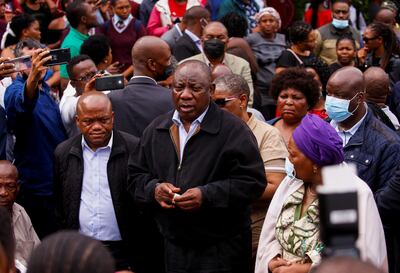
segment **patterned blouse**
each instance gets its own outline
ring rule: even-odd
[[[318,200],[317,198],[312,202],[301,218],[302,203],[305,191],[304,184],[297,191],[292,194],[284,204],[276,225],[275,232],[276,237],[282,248],[282,258],[289,261],[303,263],[307,262],[318,263],[320,260],[320,253],[323,249],[323,245],[319,237],[319,223]]]

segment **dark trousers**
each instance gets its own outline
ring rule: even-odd
[[[131,263],[130,259],[129,250],[127,246],[125,245],[123,241],[102,241],[102,244],[107,247],[107,248],[110,252],[114,258],[116,271],[128,270],[132,270],[131,269],[130,263]]]
[[[251,252],[251,234],[250,230],[227,239],[210,244],[205,244],[202,242],[187,244],[177,244],[165,239],[166,272],[169,273],[251,273]]]
[[[38,236],[42,240],[46,236],[51,234],[57,231],[57,227],[55,215],[55,208],[53,196],[39,196],[24,192],[19,194],[17,199],[17,203],[24,207],[31,220],[33,226]]]

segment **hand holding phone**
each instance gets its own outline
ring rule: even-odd
[[[10,62],[9,63],[10,59],[8,58],[0,57],[0,77],[10,76],[11,74],[16,72],[15,65],[14,63]]]
[[[115,90],[124,88],[124,77],[121,73],[116,75],[109,75],[97,78],[96,77],[95,84],[95,89],[98,91],[102,91]]]

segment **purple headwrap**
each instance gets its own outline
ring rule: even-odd
[[[302,120],[300,125],[295,129],[292,136],[297,146],[305,156],[319,166],[335,165],[344,162],[344,155],[342,143],[342,140],[332,126],[317,116],[312,114],[307,114]]]

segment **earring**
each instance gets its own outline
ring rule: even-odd
[[[317,173],[317,169],[319,169],[315,166],[313,166],[313,174],[316,174]]]

